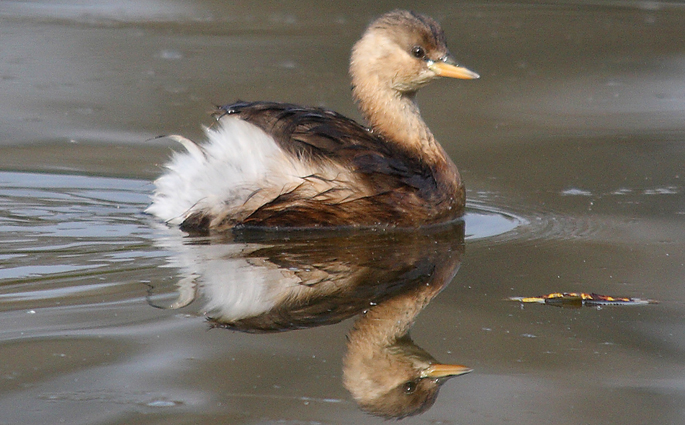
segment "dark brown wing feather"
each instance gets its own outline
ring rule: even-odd
[[[219,108],[218,116],[235,115],[248,122],[257,126],[272,136],[282,149],[298,157],[321,158],[352,166],[356,171],[366,174],[382,173],[401,180],[415,178],[420,175],[426,177],[426,184],[430,179],[430,169],[424,164],[389,145],[386,141],[355,121],[333,111],[321,108],[309,108],[292,104],[271,102],[240,102]]]

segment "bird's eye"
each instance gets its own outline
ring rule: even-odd
[[[425,50],[420,46],[414,46],[411,51],[412,55],[417,58],[423,59],[425,56]]]
[[[403,389],[405,394],[412,394],[416,389],[416,383],[413,381],[409,381],[404,384]]]

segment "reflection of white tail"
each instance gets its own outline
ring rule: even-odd
[[[156,240],[156,245],[175,253],[169,260],[169,267],[181,268],[183,276],[176,284],[177,297],[171,304],[167,304],[164,308],[177,309],[186,307],[200,297],[204,303],[202,313],[219,321],[229,322],[261,314],[272,309],[276,305],[292,294],[284,289],[302,286],[294,273],[279,269],[267,262],[260,263],[254,259],[247,259],[245,254],[262,247],[262,245],[234,243],[226,244],[186,245],[181,233],[173,229],[167,230],[174,235]]]
[[[176,284],[178,293],[178,297],[173,303],[169,305],[168,309],[177,309],[185,307],[192,303],[195,299],[197,295],[197,286],[195,280],[197,276],[192,275],[182,279]]]

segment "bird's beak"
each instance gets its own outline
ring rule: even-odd
[[[435,72],[438,76],[443,77],[463,79],[478,79],[480,75],[464,67],[458,65],[449,60],[444,60],[434,61],[430,60],[428,63],[428,68]]]
[[[465,374],[471,372],[473,369],[460,365],[438,364],[433,364],[421,372],[421,378],[439,378],[456,376]]]

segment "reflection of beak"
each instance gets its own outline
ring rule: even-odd
[[[456,376],[465,374],[471,372],[473,369],[460,365],[438,364],[433,364],[428,367],[422,371],[421,378],[439,378]]]
[[[462,79],[478,79],[480,75],[464,67],[462,67],[454,63],[443,61],[428,61],[428,68],[435,72],[438,76],[443,77],[455,78]]]

